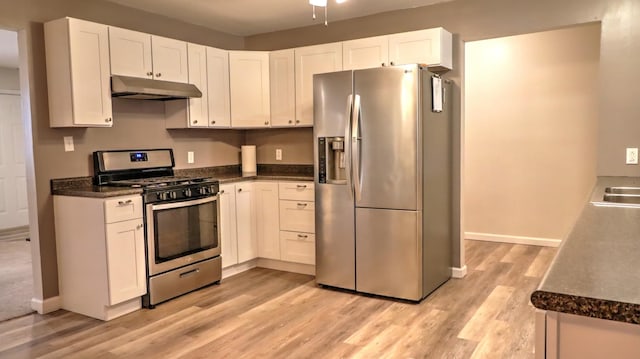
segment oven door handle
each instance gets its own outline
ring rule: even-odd
[[[203,204],[215,201],[217,200],[219,195],[215,194],[217,195],[199,199],[190,200],[175,202],[160,204],[155,204],[151,205],[151,209],[155,211],[156,210],[160,210],[171,209],[190,206]]]

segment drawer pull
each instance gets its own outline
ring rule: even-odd
[[[307,203],[297,203],[297,206],[300,208],[305,208],[307,205]]]
[[[201,269],[197,268],[196,269],[190,270],[183,273],[180,273],[179,277],[182,278],[191,274],[199,273]]]
[[[130,199],[129,200],[123,201],[118,201],[118,206],[125,206],[130,205],[134,202]]]
[[[307,239],[308,237],[308,235],[299,234],[297,235],[299,239]]]
[[[307,187],[307,185],[299,185],[298,183],[297,188],[300,189],[306,189]]]

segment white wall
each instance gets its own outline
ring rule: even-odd
[[[19,91],[19,74],[18,69],[14,69],[10,68],[0,67],[0,90],[8,90]]]
[[[561,240],[569,233],[594,184],[597,164],[598,100],[597,91],[600,36],[600,24],[591,24],[571,28],[467,43],[465,47],[465,199],[466,238],[493,238],[510,240],[526,237],[541,239]]]

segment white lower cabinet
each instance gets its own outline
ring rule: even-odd
[[[291,262],[315,265],[315,216],[314,187],[312,182],[283,182],[279,183],[280,248],[281,260]]]
[[[248,183],[235,184],[236,210],[237,244],[238,252],[238,263],[242,263],[258,257],[258,246],[256,234],[256,224],[255,203],[253,188],[253,183]]]
[[[278,182],[255,182],[254,186],[256,210],[256,233],[258,240],[258,256],[262,258],[276,259],[280,259],[279,219],[279,214],[278,207],[279,203],[278,190]]]
[[[144,241],[144,227],[142,217],[142,198],[138,195],[105,199],[95,198],[63,196],[54,196],[54,208],[60,296],[63,309],[103,320],[110,320],[141,308],[141,296],[146,293],[146,271]]]
[[[219,198],[220,208],[221,247],[222,267],[224,268],[238,263],[238,248],[237,239],[236,216],[236,209],[235,184],[226,184],[220,186]]]

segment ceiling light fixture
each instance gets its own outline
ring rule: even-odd
[[[312,5],[312,19],[315,20],[316,18],[316,7],[323,7],[325,12],[324,17],[324,25],[328,27],[328,19],[327,14],[328,4],[328,0],[309,0],[309,4]],[[336,0],[336,3],[341,4],[339,3],[343,3],[347,0]]]

